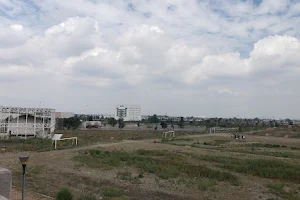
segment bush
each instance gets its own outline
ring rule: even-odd
[[[73,196],[70,191],[66,188],[62,188],[57,194],[56,196],[56,200],[72,200],[73,198]]]

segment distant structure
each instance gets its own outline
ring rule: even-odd
[[[238,128],[226,128],[216,127],[212,127],[208,129],[207,128],[207,133],[211,133],[209,134],[213,133],[220,132],[225,132],[230,131],[237,132],[238,130]]]
[[[101,128],[101,121],[84,121],[81,126],[83,127],[81,128]]]
[[[175,131],[166,131],[168,132],[163,132],[162,135],[163,138],[167,138],[169,134],[171,138],[172,137],[175,137]]]
[[[118,105],[116,108],[115,119],[123,118],[125,122],[126,121],[141,121],[142,118],[141,113],[141,106],[139,105]]]
[[[90,117],[91,115],[94,121],[98,121],[106,118],[113,118],[116,116],[112,114],[91,114]]]
[[[55,112],[55,118],[70,118],[75,116],[76,115],[72,112]]]
[[[178,122],[180,121],[182,117],[180,116],[175,116],[161,115],[157,114],[157,118],[161,121]],[[187,122],[191,122],[195,121],[197,122],[202,121],[206,118],[202,116],[192,116],[190,117],[183,117],[183,120]],[[153,116],[151,115],[143,115],[142,118],[143,120],[147,120],[151,117]]]
[[[24,138],[31,137],[46,138],[50,138],[53,136],[55,128],[55,109],[45,108],[32,108],[10,107],[0,106],[0,138],[5,137],[19,137]]]

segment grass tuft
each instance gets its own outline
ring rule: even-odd
[[[104,187],[103,194],[105,197],[119,197],[123,195],[124,193],[124,191],[122,189],[110,187],[106,187],[105,189]]]

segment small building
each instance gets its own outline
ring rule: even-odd
[[[85,128],[101,128],[101,121],[85,121],[82,123],[82,127]]]

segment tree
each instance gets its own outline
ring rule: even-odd
[[[69,118],[63,119],[63,127],[69,130],[72,129],[78,129],[81,125],[81,120],[77,117],[73,117]]]
[[[168,125],[167,124],[165,121],[162,121],[160,125],[163,127],[161,128],[165,128],[163,129],[167,128]]]
[[[59,130],[63,130],[64,128],[64,119],[60,118],[56,119],[56,129]]]
[[[102,123],[105,119],[103,115],[102,115],[100,119],[101,122],[102,120]]]
[[[114,127],[117,123],[116,119],[111,117],[111,118],[108,119],[108,124],[109,124]]]
[[[148,119],[150,123],[159,123],[159,120],[156,114],[155,114]]]
[[[86,121],[93,121],[93,119],[92,115],[89,115],[87,119],[89,119]]]
[[[125,124],[123,118],[119,118],[118,121],[118,125],[120,129],[125,127]]]
[[[179,123],[178,121],[178,126],[183,129],[184,127],[184,119],[185,118],[181,117]]]
[[[238,132],[242,132],[242,129],[240,125],[238,128]]]

